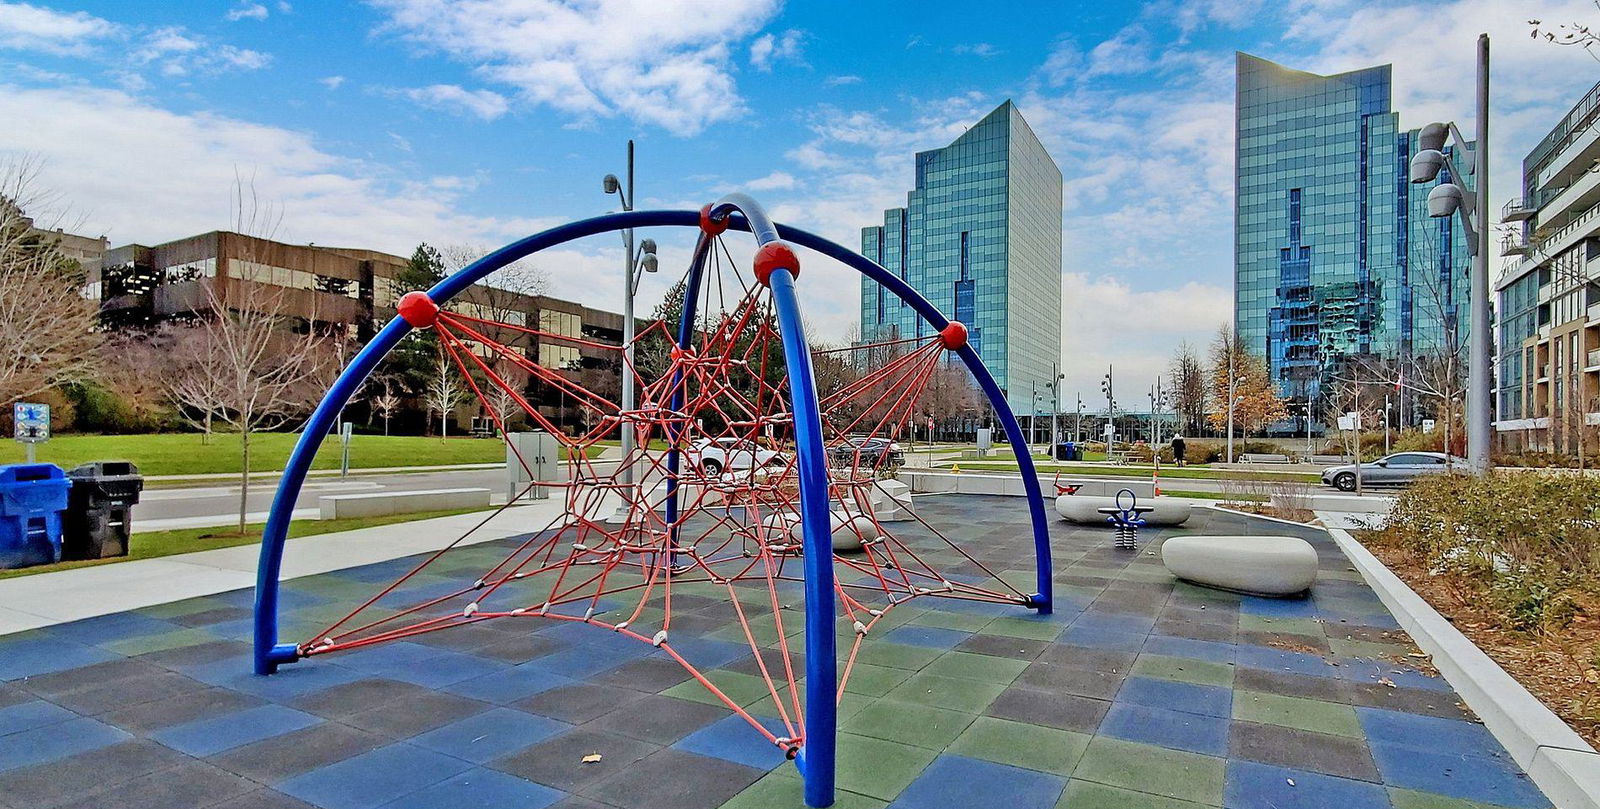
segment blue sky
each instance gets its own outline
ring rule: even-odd
[[[641,205],[693,208],[737,188],[762,198],[778,217],[850,244],[911,186],[913,151],[942,145],[1007,97],[1017,102],[1064,172],[1065,368],[1088,402],[1108,361],[1139,390],[1151,382],[1179,340],[1202,343],[1231,313],[1233,51],[1243,50],[1302,69],[1330,73],[1392,61],[1402,126],[1471,115],[1471,48],[1479,30],[1495,37],[1494,203],[1514,194],[1521,156],[1600,74],[1600,64],[1585,53],[1529,40],[1527,3],[1209,0],[1181,3],[892,3],[756,0],[445,0],[11,3],[0,2],[0,154],[29,154],[42,162],[41,180],[84,231],[107,233],[113,243],[152,243],[229,225],[232,179],[242,174],[281,217],[278,238],[407,252],[417,242],[495,246],[544,226],[610,209],[598,178],[621,169],[624,142],[636,138]],[[609,307],[620,297],[617,246],[598,239],[539,259],[555,294]],[[857,282],[818,260],[804,287],[813,328],[826,338],[845,340],[854,321]],[[1583,0],[1538,3],[1537,16],[1600,22],[1600,12]],[[664,266],[681,267],[687,236],[662,234]],[[654,279],[643,292],[647,309],[664,284]]]

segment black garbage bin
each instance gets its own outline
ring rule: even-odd
[[[66,473],[73,482],[63,525],[62,556],[64,560],[96,559],[127,555],[131,530],[131,508],[138,502],[144,480],[133,463],[121,461],[104,461],[82,464]]]
[[[1056,460],[1071,461],[1082,461],[1081,448],[1074,442],[1061,442],[1056,447]]]

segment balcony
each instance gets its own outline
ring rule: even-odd
[[[1537,187],[1542,190],[1565,181],[1573,179],[1574,174],[1587,171],[1591,163],[1600,157],[1600,127],[1596,127],[1592,119],[1576,132],[1570,135],[1571,140],[1539,174],[1537,178]]]
[[[1506,203],[1502,210],[1502,223],[1522,222],[1534,218],[1538,208],[1525,199],[1515,198]]]
[[[1531,244],[1519,233],[1505,233],[1501,241],[1501,250],[1503,256],[1527,256],[1531,251]]]

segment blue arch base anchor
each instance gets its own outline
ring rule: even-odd
[[[710,239],[727,228],[751,232],[757,240],[757,274],[770,288],[789,373],[804,549],[806,685],[805,739],[799,748],[790,752],[804,781],[804,801],[813,808],[832,805],[835,787],[837,658],[831,530],[828,502],[828,477],[817,391],[796,290],[799,262],[791,245],[808,248],[857,270],[901,298],[938,332],[952,322],[897,275],[853,251],[814,234],[773,223],[756,202],[736,193],[701,211],[638,211],[610,214],[563,225],[519,240],[478,260],[428,290],[428,298],[441,305],[491,273],[531,254],[581,238],[629,228],[672,226],[702,228],[689,276],[690,289],[697,289]],[[339,413],[381,361],[413,327],[397,316],[357,353],[308,420],[284,470],[263,534],[255,597],[254,671],[263,676],[302,658],[295,643],[278,643],[279,578],[292,510],[322,438],[332,430]],[[950,349],[960,358],[990,402],[1019,465],[1033,529],[1038,589],[1020,602],[1044,615],[1052,612],[1052,565],[1043,497],[1032,457],[1016,448],[1027,446],[1021,428],[994,379],[965,340]],[[681,346],[693,337],[691,303],[677,334]],[[669,486],[668,513],[678,511],[676,486]]]

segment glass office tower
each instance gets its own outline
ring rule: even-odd
[[[908,193],[907,207],[885,210],[883,224],[862,229],[862,254],[896,273],[954,319],[968,325],[971,342],[1004,390],[1013,409],[1020,416],[1034,412],[1036,389],[1039,407],[1049,408],[1048,387],[1059,359],[1061,331],[1062,174],[1012,102],[1006,101],[946,147],[916,154],[915,189]],[[870,279],[863,279],[861,294],[861,343],[929,336],[929,329],[911,309]]]
[[[1411,358],[1465,347],[1466,309],[1469,260],[1464,237],[1456,220],[1428,218],[1425,198],[1435,183],[1410,185],[1407,166],[1416,149],[1416,132],[1400,130],[1398,116],[1391,108],[1391,66],[1383,65],[1328,77],[1297,71],[1240,52],[1237,57],[1236,149],[1235,324],[1247,345],[1266,356],[1281,393],[1296,403],[1319,400],[1324,382],[1358,359],[1373,360],[1395,377]],[[1394,418],[1416,420],[1402,394]]]

